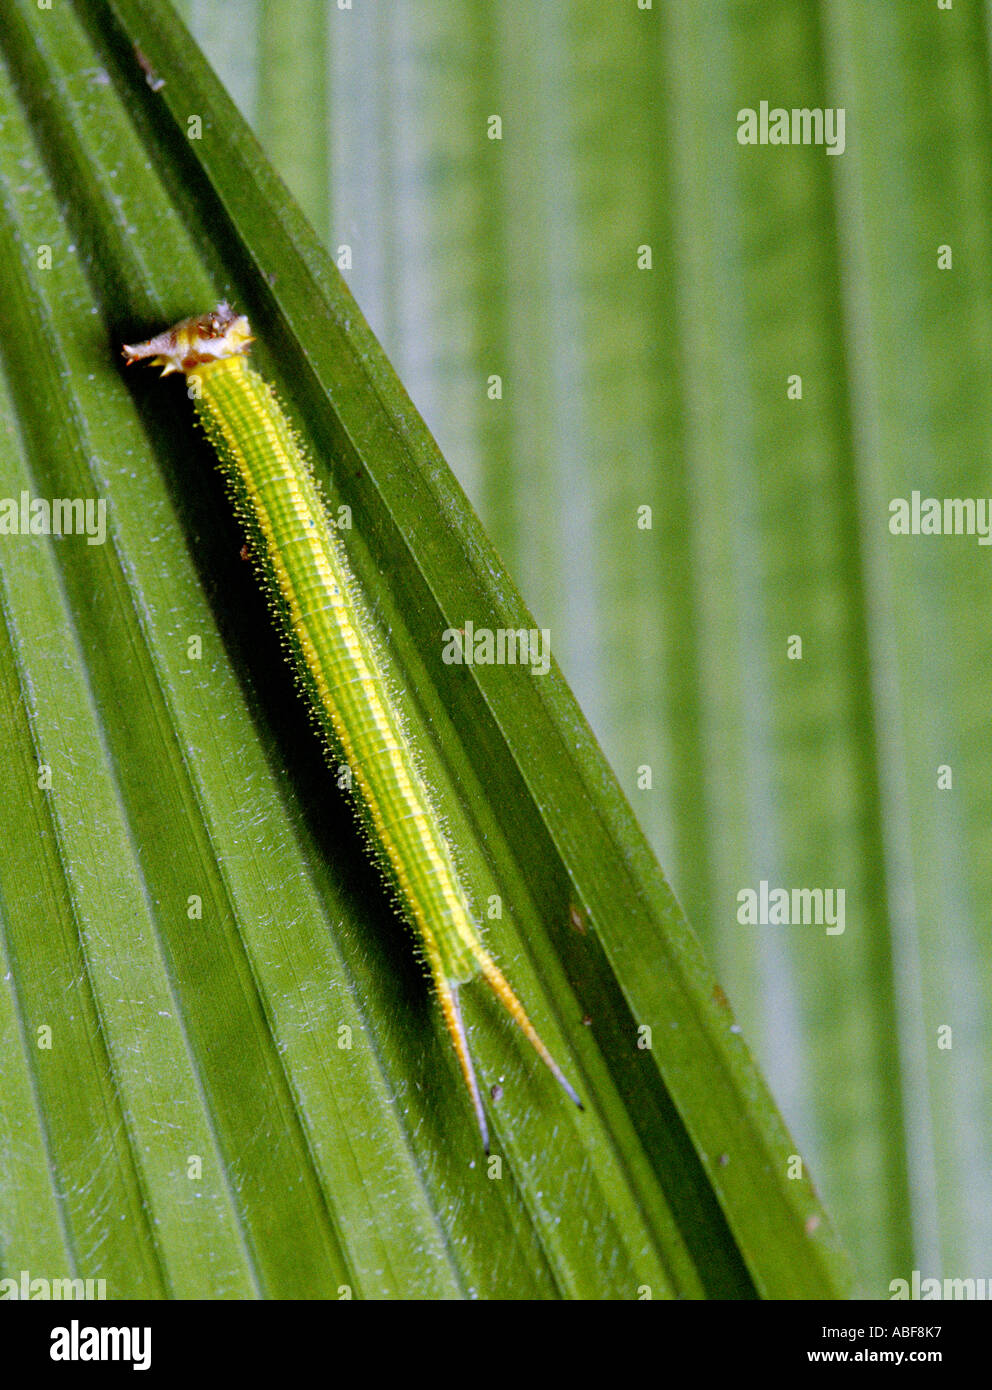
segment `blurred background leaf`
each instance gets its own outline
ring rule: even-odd
[[[894,538],[886,526],[892,497],[989,496],[992,215],[988,8],[836,0],[658,0],[654,5],[453,0],[432,6],[192,0],[183,7],[197,37],[335,256],[352,259],[345,276],[541,623],[551,626],[558,659],[713,961],[873,1294],[910,1273],[981,1276],[992,1244],[989,904],[992,900],[992,640],[988,550],[971,538]],[[736,893],[764,878],[775,884],[845,888],[845,934],[737,924]],[[736,112],[760,103],[845,108],[847,150],[739,147]],[[653,507],[653,530],[636,530],[636,508]],[[486,139],[489,115],[502,116],[503,141]],[[802,662],[786,660],[790,635],[803,638]],[[503,377],[502,401],[487,398],[490,375]],[[786,397],[791,374],[802,376],[802,400]],[[636,269],[642,245],[652,247],[652,270]],[[952,768],[953,787],[938,791],[940,766]],[[951,247],[952,269],[938,269],[939,247]]]
[[[531,626],[516,589],[335,268],[165,0],[79,0],[55,10],[10,0],[0,41],[0,276],[4,498],[87,498],[106,503],[105,536],[2,536],[0,706],[7,763],[0,875],[0,1028],[6,1065],[0,1110],[0,1274],[105,1279],[110,1297],[833,1297],[851,1288],[846,1259],[712,974],[560,672],[535,680],[509,667],[451,668],[441,658],[448,626]],[[484,1164],[457,1068],[416,960],[304,716],[206,445],[195,433],[182,383],[122,369],[119,346],[225,295],[252,316],[259,367],[277,383],[332,502],[353,509],[347,545],[389,644],[389,661],[477,901],[507,905],[491,936],[537,1023],[587,1100],[575,1113],[477,990],[465,999],[475,1051],[489,1085],[499,1164]],[[652,669],[654,592],[630,584],[599,594],[592,555],[608,545],[590,496],[566,481],[594,420],[600,450],[624,420],[583,377],[583,342],[606,344],[572,282],[579,186],[541,198],[532,174],[486,136],[491,93],[469,74],[481,120],[460,133],[486,177],[473,194],[477,305],[503,298],[508,317],[462,370],[465,398],[500,452],[545,450],[547,463],[510,488],[479,473],[513,563],[531,584],[565,561],[551,624],[556,648],[596,670],[595,606],[622,616],[603,699],[624,685],[625,648]],[[273,139],[285,139],[289,107],[315,114],[334,83],[332,10],[230,9],[254,24]],[[644,452],[639,483],[616,512],[611,545],[638,558],[645,584],[673,563],[696,582],[681,530],[687,505],[659,494],[656,462]],[[506,46],[536,99],[546,87],[545,58],[578,38],[541,29],[541,53],[500,13],[498,30],[471,28],[468,56]],[[340,127],[293,171],[315,215],[329,191]],[[459,160],[447,155],[414,188],[443,226],[442,200],[460,216]],[[405,90],[394,69],[359,54],[359,70],[378,71],[383,129],[396,140],[410,121],[390,108]],[[381,265],[412,324],[428,272],[408,275],[382,240]],[[539,372],[553,416],[518,417],[517,383]],[[563,104],[548,111],[549,155],[580,140]],[[497,193],[507,214],[501,259],[486,263],[486,227]],[[534,342],[516,316],[533,298],[557,307]],[[621,280],[631,315],[651,280],[632,261]],[[390,142],[369,126],[365,166],[376,169]],[[399,153],[380,193],[389,208],[402,189]],[[660,523],[639,533],[632,509],[647,497]],[[629,350],[617,336],[606,360],[623,380]],[[651,396],[657,365],[643,357],[637,390]],[[591,48],[570,82],[592,81]],[[333,252],[358,264],[361,237]],[[292,94],[271,95],[285,61]],[[609,495],[602,455],[589,473]]]

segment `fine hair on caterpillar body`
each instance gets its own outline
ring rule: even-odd
[[[248,553],[265,579],[296,675],[330,754],[338,751],[349,767],[373,848],[412,927],[438,993],[443,1018],[465,1080],[486,1152],[490,1146],[486,1117],[462,1019],[460,986],[481,975],[573,1102],[581,1109],[581,1101],[542,1041],[513,990],[481,940],[457,858],[384,661],[379,631],[336,529],[330,521],[307,458],[271,386],[248,364],[247,355],[253,336],[247,318],[223,302],[211,313],[183,320],[147,341],[123,347],[128,363],[143,361],[186,376],[197,415],[217,453],[225,480],[250,537]]]

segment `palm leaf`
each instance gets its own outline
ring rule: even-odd
[[[445,1297],[831,1296],[847,1289],[846,1264],[806,1176],[789,1177],[791,1142],[669,889],[560,672],[524,682],[511,667],[446,667],[440,633],[467,620],[493,628],[535,625],[336,270],[167,5],[80,0],[57,21],[27,2],[13,5],[4,37],[1,276],[11,287],[3,324],[5,495],[105,499],[107,543],[8,536],[3,545],[3,702],[10,835],[0,859],[1,1020],[11,1064],[1,1106],[0,1258],[4,1269],[106,1278],[110,1296]],[[259,339],[257,362],[285,396],[332,504],[353,509],[349,548],[388,638],[398,683],[480,903],[497,893],[508,908],[489,936],[543,1033],[579,1082],[588,1111],[573,1114],[483,996],[467,1009],[480,1071],[503,1087],[492,1113],[501,1162],[484,1166],[455,1066],[407,939],[322,759],[247,568],[205,443],[194,434],[182,390],[121,373],[118,345],[224,296],[249,312]]]

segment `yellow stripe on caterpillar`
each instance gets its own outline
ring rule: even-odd
[[[310,465],[271,387],[245,360],[253,338],[247,318],[223,302],[212,313],[184,320],[143,343],[123,347],[129,364],[141,360],[163,367],[163,375],[182,371],[190,381],[196,411],[217,453],[226,480],[254,537],[251,555],[280,598],[279,609],[304,689],[313,694],[317,719],[330,746],[339,747],[352,771],[380,860],[397,885],[405,913],[422,946],[486,1149],[490,1146],[486,1118],[462,1020],[458,992],[461,985],[481,974],[569,1097],[582,1109],[580,1100],[543,1043],[515,994],[482,942],[441,818],[392,688],[372,614],[337,533],[328,520]]]

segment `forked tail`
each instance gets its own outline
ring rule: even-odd
[[[493,959],[480,947],[473,951],[482,975],[567,1095],[580,1110],[585,1110],[582,1101],[553,1058],[508,982]],[[458,996],[458,984],[439,977],[437,981],[443,1016],[454,1046],[472,1101],[482,1138],[485,1153],[489,1155],[489,1134],[480,1092],[464,1028]]]

